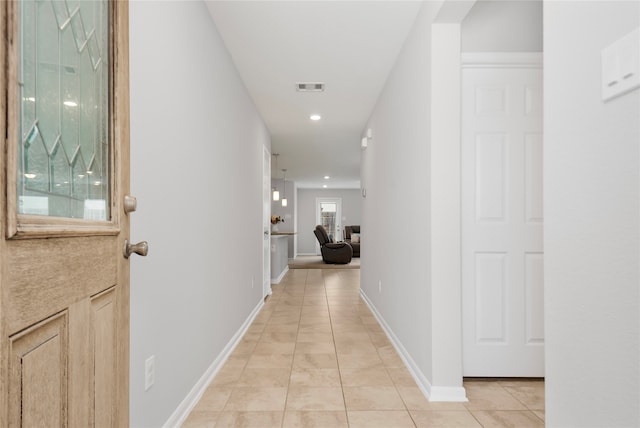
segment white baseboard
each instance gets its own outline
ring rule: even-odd
[[[173,428],[181,426],[200,399],[214,378],[238,344],[264,305],[264,301],[262,298],[260,301],[236,333],[194,386],[189,393],[165,423],[162,428]]]
[[[289,270],[289,266],[285,266],[285,268],[282,272],[278,277],[274,279],[273,277],[271,280],[271,284],[279,284],[285,275]]]
[[[397,337],[393,332],[375,306],[361,288],[360,293],[363,299],[379,323],[396,350],[421,391],[429,401],[467,402],[465,387],[444,387],[432,386],[429,381],[419,368],[415,362]]]
[[[298,253],[296,257],[299,256],[317,256],[320,254],[312,253]]]
[[[466,391],[464,387],[447,387],[431,386],[431,394],[429,400],[433,402],[468,402],[466,395]]]

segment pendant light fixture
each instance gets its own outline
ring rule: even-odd
[[[288,203],[286,196],[286,173],[287,169],[282,169],[283,173],[283,192],[282,205],[283,207],[287,207]]]
[[[280,199],[280,193],[275,186],[272,189],[272,195],[273,201],[279,201]],[[274,153],[273,155],[275,158],[275,168],[277,174],[278,158],[279,154],[278,153]]]

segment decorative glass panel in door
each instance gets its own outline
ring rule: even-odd
[[[25,0],[20,3],[20,41],[19,96],[20,106],[17,191],[18,213],[102,221],[110,219],[109,131],[109,50],[108,3],[103,0]]]
[[[336,225],[337,207],[337,203],[331,202],[320,202],[320,216],[321,224],[325,229],[330,239],[335,240],[337,235]]]

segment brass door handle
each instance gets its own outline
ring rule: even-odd
[[[125,240],[124,256],[127,260],[133,253],[137,254],[141,256],[147,256],[148,252],[148,245],[147,241],[143,241],[136,244],[132,244],[127,240]]]

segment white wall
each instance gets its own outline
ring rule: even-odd
[[[298,254],[315,254],[317,240],[313,232],[317,223],[315,207],[317,197],[330,198],[342,198],[342,215],[343,219],[342,224],[344,226],[361,224],[362,201],[361,194],[359,189],[298,189],[297,194],[297,212],[298,232],[297,236],[298,248]]]
[[[600,97],[600,50],[640,25],[640,4],[636,2],[599,1],[569,2],[546,1],[544,5],[544,48],[545,206],[546,422],[549,427],[640,427],[640,344],[639,247],[640,91],[636,91],[606,103]]]
[[[362,154],[361,174],[366,196],[363,200],[362,228],[376,232],[367,235],[366,251],[362,253],[361,286],[363,293],[372,304],[412,361],[417,375],[423,378],[423,385],[428,389],[433,378],[431,272],[430,245],[431,198],[430,151],[431,45],[431,25],[440,6],[440,2],[425,2],[409,35],[376,105],[367,126],[373,130],[373,138]]]
[[[543,42],[541,25],[543,4],[542,0],[501,0],[497,1],[477,1],[462,23],[462,52],[541,52]]]
[[[264,144],[270,147],[269,135],[234,67],[203,2],[132,1],[130,5],[131,93],[131,193],[138,197],[138,211],[132,214],[132,241],[149,240],[150,250],[147,258],[131,258],[131,427],[161,427],[221,352],[261,300],[262,256],[262,162]],[[156,384],[144,392],[144,360],[155,354]]]

